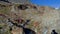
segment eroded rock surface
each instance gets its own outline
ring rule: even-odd
[[[58,14],[60,14],[59,10],[57,10],[53,8],[45,6],[39,6],[31,4],[13,4],[15,5],[11,5],[6,7],[7,6],[2,6],[1,10],[0,8],[0,13],[3,14],[3,16],[0,17],[1,18],[0,23],[1,25],[2,23],[8,25],[6,26],[5,26],[2,28],[0,28],[0,30],[1,31],[1,29],[7,29],[6,31],[7,31],[11,32],[8,34],[27,34],[27,32],[30,32],[28,34],[30,33],[33,34],[51,34],[52,30],[54,30],[59,34],[60,34],[60,26],[59,28],[60,24],[60,15]],[[4,14],[5,14],[6,17],[4,17]],[[3,28],[5,27],[6,27],[8,28]],[[3,33],[5,34],[4,31]],[[9,9],[6,9],[7,8]],[[3,12],[3,10],[4,10],[4,11]],[[10,30],[10,28],[11,28],[11,29]],[[0,33],[1,33],[1,32],[0,32]]]

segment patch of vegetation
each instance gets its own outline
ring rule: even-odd
[[[5,14],[9,14],[10,8],[10,6],[6,6],[0,5],[0,13]]]
[[[2,23],[0,23],[0,34],[11,34],[10,30],[8,29],[10,29],[6,24]]]

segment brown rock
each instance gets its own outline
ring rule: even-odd
[[[11,6],[11,10],[8,16],[13,20],[13,24],[14,23],[18,23],[17,24],[18,26],[18,24],[20,25],[24,26],[23,25],[21,25],[27,22],[26,21],[28,19],[32,20],[31,21],[27,23],[29,24],[25,25],[25,28],[28,28],[36,32],[36,34],[51,34],[52,30],[55,29],[56,31],[56,32],[60,33],[60,26],[59,28],[60,24],[60,16],[58,10],[56,10],[52,8],[45,6],[36,6],[32,4],[25,4],[27,5],[23,4],[21,4],[27,6],[28,8],[24,10],[22,10],[18,8],[16,8],[20,5],[17,6],[13,5]],[[11,30],[12,34],[22,34],[23,30],[24,29],[17,27],[15,24],[12,28],[12,32]],[[22,24],[20,22],[20,24],[19,23],[20,19],[19,19],[15,22],[14,22],[14,19],[20,18],[24,20],[24,23],[23,21]],[[36,9],[35,10],[35,8],[36,8]]]

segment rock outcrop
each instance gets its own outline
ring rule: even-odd
[[[1,29],[2,26],[0,26],[0,31],[3,29],[7,29],[7,31],[11,33],[8,34],[30,34],[28,33],[33,34],[51,34],[52,32],[52,30],[54,30],[59,34],[60,34],[60,26],[59,28],[60,24],[60,14],[59,10],[57,10],[53,8],[46,6],[39,6],[31,4],[13,4],[15,5],[10,5],[6,7],[5,5],[1,7],[0,12],[0,14],[5,14],[6,17],[3,16],[5,15],[1,16],[0,17],[1,18],[0,23],[2,25],[3,24],[7,25],[5,26],[2,28]],[[1,31],[0,33],[2,34]],[[3,34],[5,34],[4,32]],[[8,9],[7,10],[7,8],[8,8]],[[4,18],[4,19],[3,20],[3,18]],[[5,27],[7,28],[4,28]]]

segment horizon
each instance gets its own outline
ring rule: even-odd
[[[31,3],[34,4],[42,6],[49,6],[55,8],[59,8],[60,6],[60,0],[30,0]]]

